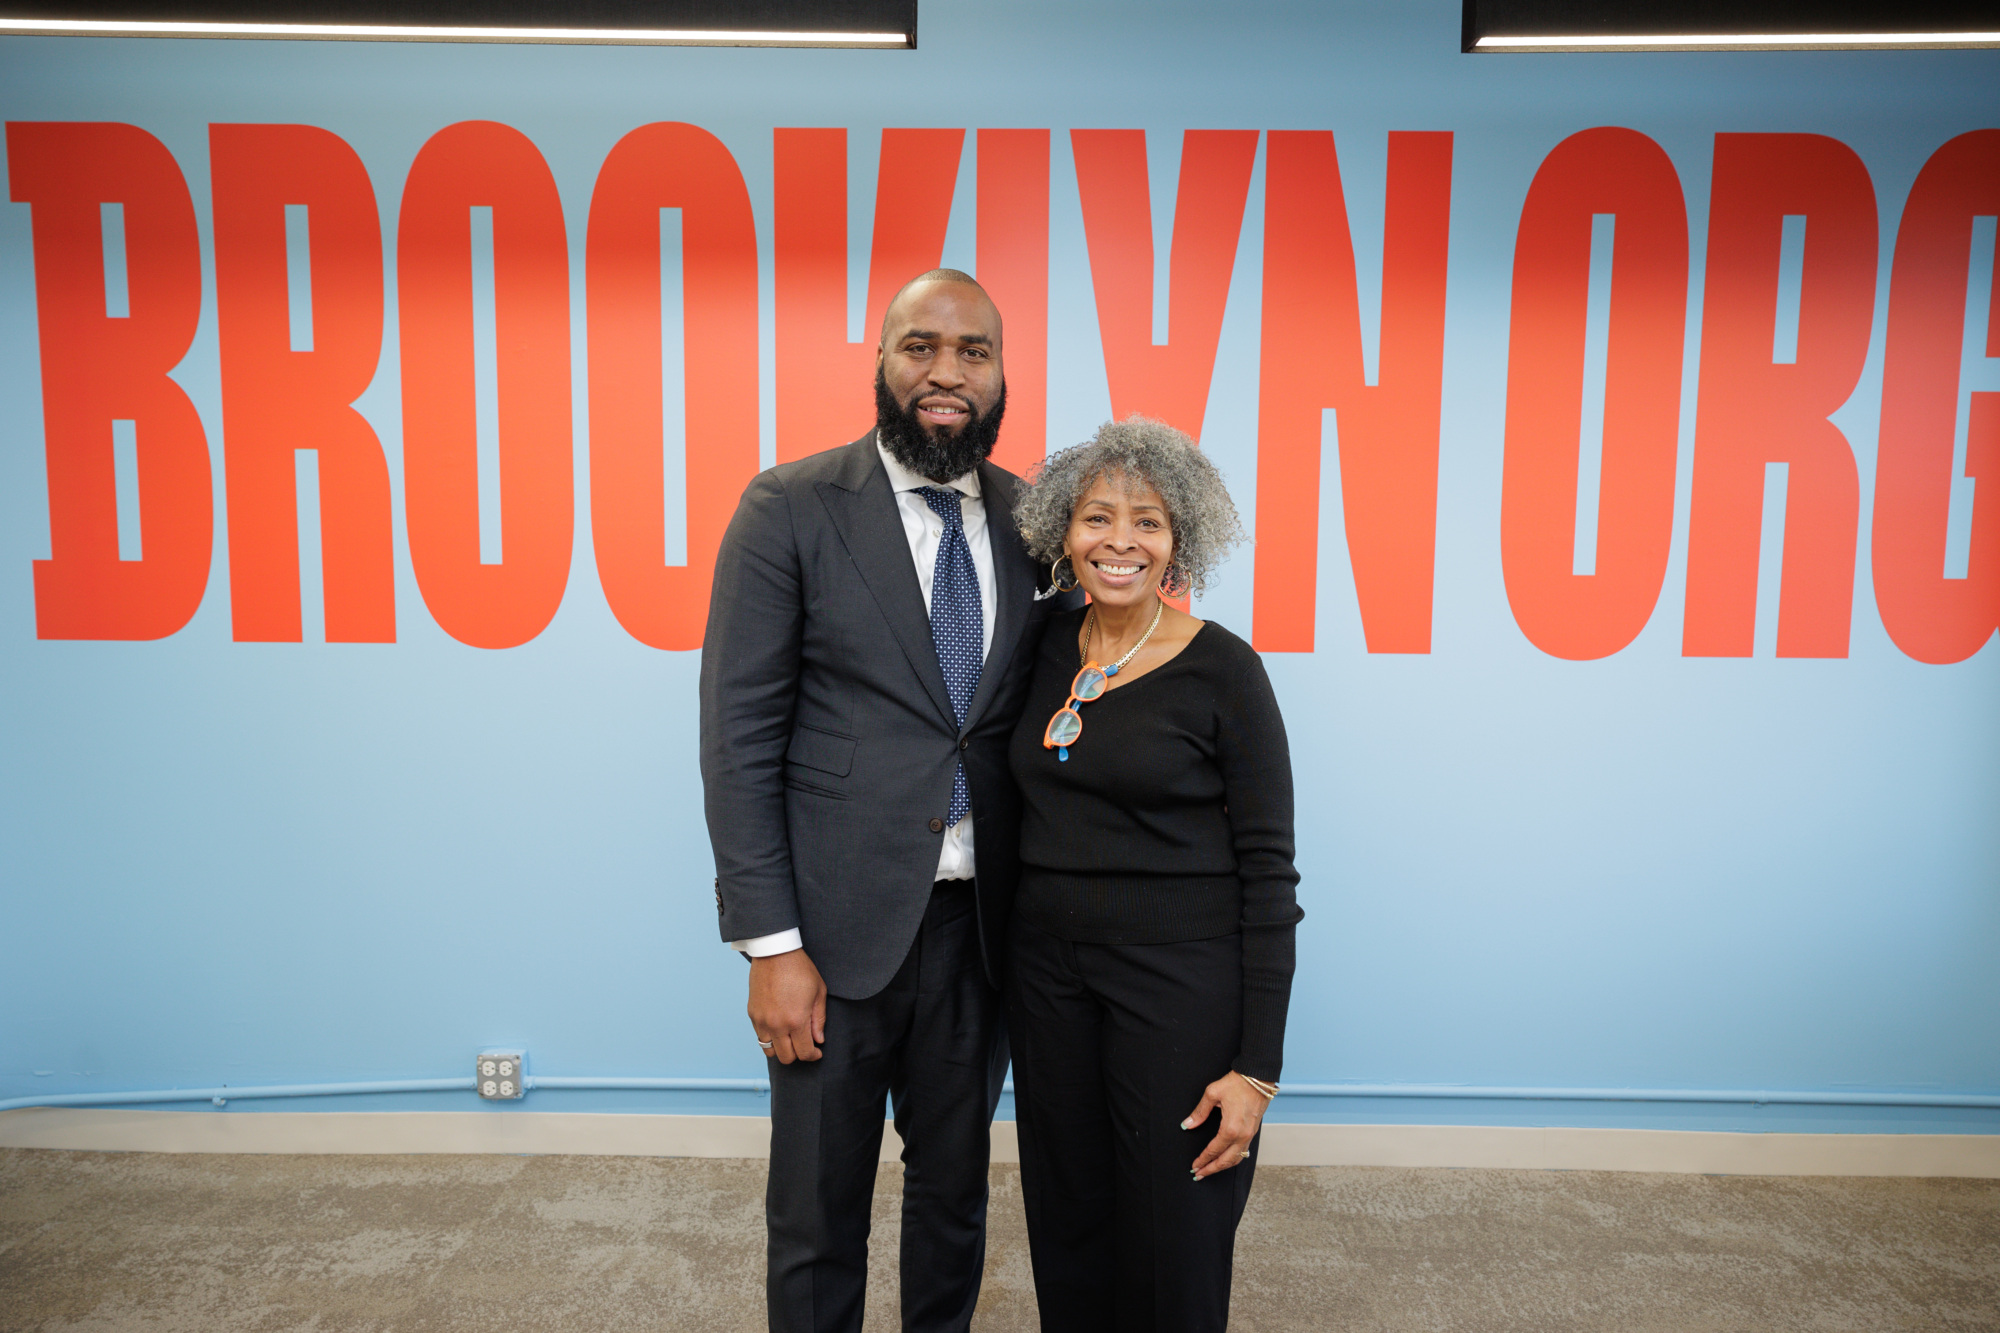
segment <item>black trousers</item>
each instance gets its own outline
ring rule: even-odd
[[[1157,945],[1092,945],[1064,941],[1017,919],[1012,933],[1009,1002],[1017,1114],[1031,1255],[1043,1333],[1088,1333],[1223,1330],[1227,1323],[1235,1235],[1251,1186],[1258,1143],[1241,1165],[1199,1181],[1191,1180],[1191,1165],[1220,1127],[1219,1111],[1193,1130],[1179,1128],[1211,1082],[1229,1071],[1240,1041],[1242,970],[1240,936]]]
[[[862,1328],[872,1201],[887,1098],[904,1145],[904,1193],[900,1265],[902,1326],[906,1333],[963,1333],[969,1326],[984,1266],[990,1131],[1008,1061],[1002,1001],[986,980],[980,957],[974,889],[970,881],[939,882],[908,956],[885,990],[862,1001],[829,997],[822,1059],[785,1065],[770,1060],[773,1128],[767,1198],[769,1327],[776,1333],[857,1333]]]

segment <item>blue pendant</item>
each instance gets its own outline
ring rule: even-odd
[[[1068,747],[1058,747],[1058,752],[1059,762],[1066,762],[1068,757],[1067,751]]]

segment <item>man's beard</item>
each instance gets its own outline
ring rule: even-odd
[[[875,383],[878,440],[897,461],[914,473],[938,483],[946,483],[968,473],[992,453],[1004,414],[1006,397],[1004,381],[990,412],[982,413],[965,398],[957,399],[967,407],[967,419],[961,427],[948,434],[935,433],[917,416],[916,400],[929,395],[919,393],[908,406],[896,403],[879,368]]]

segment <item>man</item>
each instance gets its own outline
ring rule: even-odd
[[[762,473],[747,489],[719,551],[701,674],[702,765],[722,936],[750,958],[749,1019],[771,1063],[773,1137],[767,1198],[769,1319],[773,1331],[861,1329],[871,1202],[887,1096],[905,1146],[901,1283],[904,1330],[966,1330],[983,1270],[989,1131],[1007,1063],[998,966],[1016,874],[1018,803],[1006,771],[1006,741],[1018,717],[1049,603],[1036,601],[1038,567],[1024,554],[1011,515],[1020,480],[987,462],[1005,409],[1001,317],[969,275],[940,269],[906,284],[886,312],[876,366],[877,428],[857,441]]]

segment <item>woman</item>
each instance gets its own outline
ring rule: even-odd
[[[1227,1321],[1234,1234],[1250,1189],[1258,1128],[1279,1076],[1299,910],[1296,904],[1291,773],[1283,723],[1259,657],[1244,641],[1163,601],[1197,588],[1241,532],[1218,472],[1182,432],[1135,416],[1048,460],[1015,515],[1030,553],[1051,563],[1054,585],[1088,592],[1089,606],[1050,621],[1009,761],[1023,793],[1022,876],[1011,934],[1010,1026],[1029,1236],[1043,1330],[1223,1330]]]

